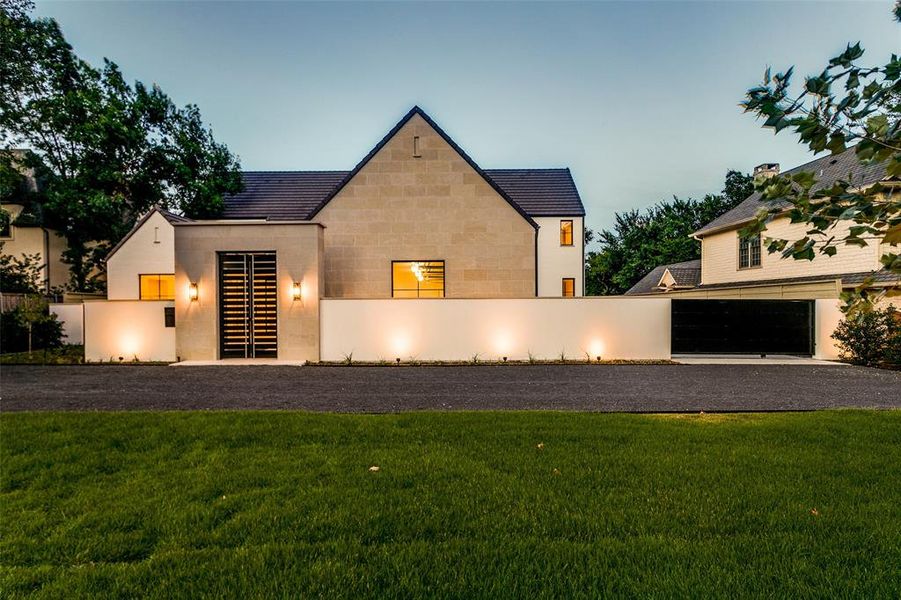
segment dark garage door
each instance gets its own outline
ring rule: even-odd
[[[812,339],[814,307],[813,301],[729,300],[674,300],[672,302],[672,350],[673,354],[694,353],[717,354],[813,354]]]

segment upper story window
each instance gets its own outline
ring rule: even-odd
[[[575,278],[562,278],[562,297],[575,297]]]
[[[757,267],[761,267],[761,243],[760,234],[746,239],[739,237],[739,269],[744,269]]]
[[[560,220],[560,246],[573,246],[573,220]]]
[[[392,298],[443,298],[445,294],[445,270],[444,261],[392,261]]]
[[[140,290],[140,300],[174,300],[174,293],[175,287],[174,274],[139,274]]]

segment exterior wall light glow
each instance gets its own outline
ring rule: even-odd
[[[190,301],[197,301],[199,297],[198,286],[196,282],[190,282],[188,290],[188,297]]]
[[[298,301],[302,300],[302,284],[299,282],[293,282],[292,287],[292,298],[294,301]]]

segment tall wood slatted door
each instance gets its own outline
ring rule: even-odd
[[[277,299],[276,254],[272,252],[220,252],[219,260],[220,358],[277,358]]]

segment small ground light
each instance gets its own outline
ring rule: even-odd
[[[503,362],[507,362],[508,358],[507,356],[503,356],[502,358]]]
[[[597,356],[596,358],[597,362],[601,362],[601,356]]]
[[[396,359],[395,359],[397,364],[400,364],[401,360],[401,358],[400,357],[396,357]]]

